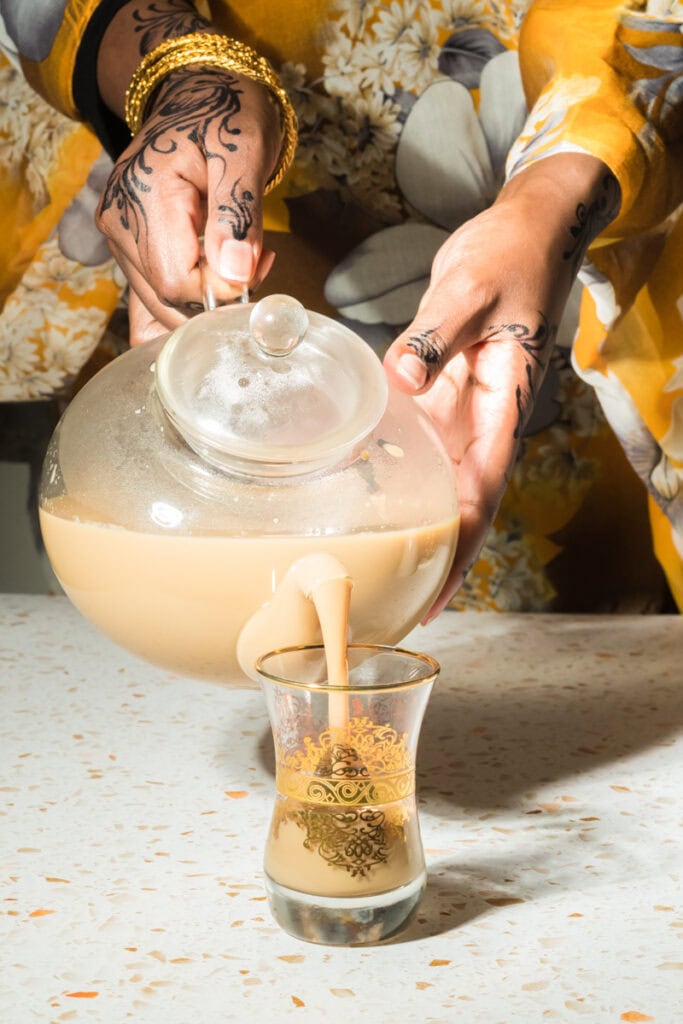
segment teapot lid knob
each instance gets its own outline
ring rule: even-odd
[[[294,297],[283,294],[274,294],[265,297],[255,304],[249,316],[249,329],[252,336],[261,349],[270,356],[280,357],[289,355],[302,340],[310,323],[305,307]]]

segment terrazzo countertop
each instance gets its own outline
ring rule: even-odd
[[[292,939],[273,924],[263,892],[261,863],[274,789],[270,733],[260,692],[203,685],[147,666],[103,639],[63,598],[0,596],[0,852],[3,912],[0,918],[0,1021],[4,1024],[66,1021],[150,1024],[307,1021],[421,1024],[534,1024],[545,1021],[677,1024],[683,1017],[683,850],[680,791],[683,778],[683,619],[676,617],[574,617],[446,614],[404,642],[437,656],[443,667],[425,719],[419,758],[420,814],[430,882],[418,916],[406,932],[382,945],[363,948],[323,948]]]

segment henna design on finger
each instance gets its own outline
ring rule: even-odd
[[[523,349],[539,367],[544,367],[544,361],[543,356],[546,349],[553,342],[557,332],[557,325],[550,325],[545,314],[539,312],[540,322],[533,334],[531,328],[521,323],[513,323],[491,326],[486,340],[507,335],[511,336],[520,343]]]
[[[516,322],[499,325],[491,325],[486,340],[503,339],[506,335],[518,342],[524,353],[525,365],[526,385],[517,384],[515,391],[515,398],[517,410],[517,420],[512,437],[517,441],[521,439],[524,428],[536,400],[539,385],[543,378],[558,328],[556,324],[550,324],[545,314],[539,311],[539,323],[535,330],[524,324]]]
[[[223,163],[223,178],[227,168],[227,154],[235,152],[240,131],[233,123],[240,111],[242,90],[237,87],[237,78],[222,71],[188,69],[171,74],[163,83],[154,102],[154,113],[142,130],[140,144],[132,154],[117,163],[104,191],[99,210],[100,217],[112,208],[118,211],[120,225],[131,234],[137,246],[145,246],[148,223],[145,200],[152,191],[153,155],[167,156],[177,151],[180,139],[184,139],[196,145],[207,160],[214,159]],[[211,150],[206,142],[210,129],[217,148]]]
[[[140,33],[139,50],[140,56],[144,56],[164,40],[209,28],[209,23],[199,15],[193,5],[185,0],[164,0],[164,2],[150,4],[144,11],[138,10],[133,11],[132,18],[135,23],[134,33]]]
[[[197,315],[205,310],[203,303],[191,301],[179,303],[163,296],[159,296],[160,303],[168,308],[172,308],[191,317]]]
[[[429,376],[433,376],[440,371],[444,364],[447,347],[445,341],[438,332],[438,328],[427,328],[416,334],[411,335],[405,346],[412,350],[425,365]]]
[[[219,205],[219,223],[228,223],[232,229],[233,239],[244,241],[253,222],[253,216],[252,207],[256,197],[250,190],[244,189],[238,197],[238,186],[241,179],[236,179],[230,191],[231,204],[224,203]]]
[[[464,582],[474,567],[477,561],[476,556],[469,561],[463,569],[461,574],[461,578],[463,582]]]
[[[616,216],[619,210],[621,195],[620,187],[615,176],[611,172],[604,175],[601,184],[601,193],[588,205],[580,203],[575,210],[577,224],[568,229],[575,240],[574,245],[563,253],[563,260],[571,260],[571,267],[573,274],[577,273],[588,246]]]
[[[524,426],[530,414],[536,399],[537,390],[534,382],[532,368],[530,363],[526,361],[525,368],[527,380],[527,387],[524,392],[522,388],[518,383],[515,394],[517,409],[517,422],[513,434],[513,439],[518,440],[521,438]]]

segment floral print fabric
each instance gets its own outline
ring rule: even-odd
[[[683,606],[683,231],[678,209],[683,201],[683,45],[681,4],[660,1],[639,7],[598,1],[581,8],[565,0],[433,0],[292,0],[288,6],[254,0],[240,4],[208,3],[216,24],[269,55],[278,67],[298,112],[301,131],[297,162],[284,186],[266,199],[266,227],[281,234],[273,246],[293,255],[273,271],[273,284],[348,322],[381,353],[414,314],[427,283],[432,259],[448,233],[491,203],[504,180],[534,161],[564,151],[597,155],[614,170],[622,190],[622,214],[590,252],[563,322],[559,343],[513,477],[482,556],[456,600],[456,606],[537,611],[569,604],[582,610],[656,609],[661,598],[641,530],[647,502],[655,548],[679,607]],[[32,271],[8,283],[3,318],[33,301],[36,274],[42,275],[40,290],[57,298],[52,306],[43,299],[43,320],[16,349],[0,340],[0,385],[32,395],[59,385],[86,357],[122,287],[92,241],[87,256],[65,240],[86,239],[87,232],[68,230],[69,219],[85,224],[99,177],[86,178],[97,149],[86,150],[86,131],[60,122],[65,144],[82,145],[83,181],[71,181],[71,195],[33,253]],[[73,114],[71,94],[72,49],[63,44],[66,22],[77,37],[97,3],[77,0],[67,3],[63,23],[55,30],[54,13],[61,4],[44,1],[44,35],[54,38],[53,51],[35,71],[36,54],[24,52],[27,75],[61,111]],[[39,155],[28,154],[23,185],[35,206],[41,180]],[[647,499],[631,483],[622,448],[646,487]],[[30,352],[49,353],[43,371],[32,368]],[[87,277],[64,277],[70,258]]]
[[[3,258],[0,267],[0,401],[30,400],[64,394],[97,346],[122,292],[123,282],[94,224],[93,214],[101,185],[107,179],[109,162],[99,157],[100,146],[88,131],[55,111],[27,85],[22,75],[0,53],[0,218]]]

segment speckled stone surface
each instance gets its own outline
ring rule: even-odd
[[[676,617],[569,618],[544,616],[446,615],[405,641],[438,657],[443,667],[424,724],[419,761],[420,805],[430,884],[418,918],[400,938],[372,948],[324,948],[290,939],[271,920],[261,882],[261,860],[274,787],[268,724],[259,691],[224,689],[170,676],[129,656],[104,639],[64,599],[0,596],[0,843],[2,914],[0,918],[0,1021],[4,1024],[75,1021],[183,1024],[256,1021],[399,1022],[411,1024],[653,1021],[674,1024],[683,1018],[683,836],[680,793],[683,776],[683,619]]]

